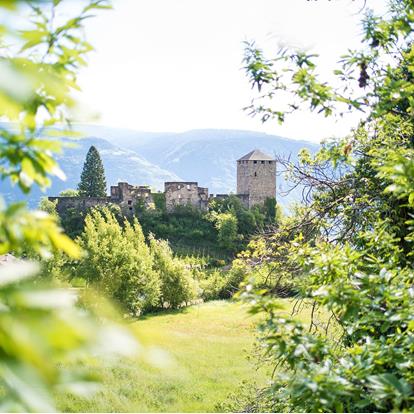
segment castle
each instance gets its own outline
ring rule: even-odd
[[[276,162],[273,158],[257,149],[250,152],[238,160],[237,161],[237,195],[240,196],[246,197],[245,206],[249,208],[257,204],[263,204],[266,198],[276,198]]]
[[[276,198],[276,162],[273,158],[259,150],[255,149],[237,160],[237,195],[245,207],[250,208],[255,205],[262,204],[268,198]],[[124,182],[119,182],[117,186],[111,186],[109,196],[105,197],[49,197],[50,201],[56,202],[56,208],[59,215],[69,208],[85,210],[100,205],[115,204],[119,205],[124,215],[133,215],[137,206],[148,208],[154,208],[154,199],[151,190],[148,186],[134,186]],[[172,212],[176,206],[185,205],[190,205],[203,211],[208,210],[209,201],[213,199],[222,199],[230,196],[226,194],[209,195],[208,188],[198,186],[198,182],[164,182],[164,188],[165,202],[167,211]]]

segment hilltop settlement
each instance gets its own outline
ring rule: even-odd
[[[250,208],[256,205],[263,205],[266,199],[276,199],[276,160],[257,148],[237,160],[237,193],[235,194],[246,208]],[[110,195],[105,197],[69,196],[49,197],[49,200],[56,204],[56,209],[59,214],[70,208],[78,210],[83,210],[102,205],[115,204],[120,206],[123,215],[133,215],[137,205],[150,209],[154,204],[154,195],[149,187],[145,185],[132,185],[126,182],[119,182],[118,184],[110,187]],[[208,188],[199,186],[198,182],[190,181],[181,182],[164,182],[164,191],[165,201],[167,211],[172,211],[178,206],[192,206],[202,211],[208,210],[209,201],[228,198],[230,194],[209,194]]]

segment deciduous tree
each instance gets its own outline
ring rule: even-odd
[[[10,180],[27,194],[36,185],[44,189],[49,185],[53,176],[65,178],[53,154],[61,150],[61,142],[49,138],[46,131],[49,126],[64,121],[75,101],[70,96],[76,86],[77,70],[85,63],[84,56],[92,48],[83,37],[83,22],[95,10],[108,7],[106,1],[98,0],[86,1],[80,13],[58,22],[53,18],[61,1],[27,2],[10,0],[0,2],[1,22],[0,96],[2,121],[13,123],[13,128],[3,122],[0,127],[0,174],[2,180]],[[72,292],[33,280],[40,269],[35,263],[18,261],[0,265],[0,300],[2,307],[0,318],[0,389],[0,409],[5,412],[56,412],[54,393],[65,392],[86,396],[97,387],[96,378],[69,366],[76,366],[80,359],[105,347],[114,345],[113,334],[131,344],[132,338],[124,331],[108,322],[103,325],[95,322],[90,313],[75,307],[76,295]],[[29,211],[24,203],[7,205],[0,199],[0,254],[13,253],[16,257],[28,249],[44,257],[56,250],[62,251],[74,259],[80,257],[80,249],[61,230],[55,217],[43,211]],[[23,18],[27,10],[32,11],[30,18]],[[15,22],[23,22],[23,27],[18,27]],[[11,49],[5,43],[13,43]]]
[[[414,5],[411,0],[390,1],[388,13],[378,17],[368,10],[363,22],[363,49],[347,53],[336,72],[339,82],[333,85],[320,79],[314,55],[284,48],[272,59],[266,58],[261,50],[250,44],[246,49],[246,67],[252,82],[262,95],[249,107],[253,113],[260,114],[263,121],[275,118],[280,122],[297,109],[305,107],[328,116],[337,111],[365,111],[366,117],[348,137],[325,143],[315,158],[303,151],[298,164],[281,161],[294,182],[305,185],[304,206],[297,209],[295,217],[287,218],[277,232],[259,244],[252,256],[259,263],[272,264],[278,273],[273,289],[260,290],[248,283],[243,295],[253,304],[252,311],[265,313],[261,339],[267,361],[274,365],[275,371],[270,387],[255,395],[261,395],[267,411],[322,412],[412,411],[414,407],[414,367],[411,360],[414,339],[413,264],[414,163],[413,134],[413,107],[414,51],[413,47]],[[281,311],[275,293],[282,277],[295,280],[298,293],[296,306],[309,306],[312,322],[307,326],[294,315],[288,317]],[[278,93],[289,93],[292,99],[286,108],[274,108],[270,101],[277,102]],[[250,400],[253,407],[264,407]]]

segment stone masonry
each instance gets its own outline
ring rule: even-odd
[[[237,196],[247,208],[259,204],[263,204],[266,198],[276,198],[276,161],[268,155],[256,149],[237,160]],[[151,190],[148,186],[134,186],[124,182],[119,182],[117,186],[110,186],[110,195],[106,197],[49,197],[50,201],[57,202],[56,210],[60,215],[68,209],[73,208],[79,210],[84,210],[101,205],[115,204],[119,205],[124,215],[130,216],[134,214],[137,206],[147,209],[154,208],[154,202]],[[205,212],[208,208],[209,200],[215,198],[220,200],[229,196],[225,194],[209,195],[208,188],[198,186],[198,182],[165,182],[165,198],[167,211],[172,212],[176,206],[190,205]]]
[[[128,215],[133,214],[135,210],[135,206],[139,204],[145,208],[152,208],[154,205],[153,198],[151,193],[151,189],[147,186],[134,186],[129,184],[125,182],[121,182],[116,186],[111,186],[110,193],[110,202],[114,203],[119,205],[124,214]]]
[[[237,195],[248,195],[248,199],[247,203],[249,208],[257,204],[263,204],[266,198],[276,198],[276,162],[273,158],[259,150],[255,149],[238,160],[237,161]]]
[[[172,211],[177,205],[190,205],[204,211],[208,209],[208,201],[209,197],[208,192],[208,188],[199,187],[197,182],[165,182],[165,193],[166,207],[167,211]]]
[[[71,209],[83,211],[87,210],[87,209],[101,205],[107,205],[111,202],[109,197],[62,197],[48,197],[49,201],[56,202],[57,200],[56,208],[57,214],[61,215]]]
[[[153,205],[153,199],[150,188],[146,186],[133,186],[125,182],[121,182],[116,186],[111,186],[110,192],[110,196],[104,197],[49,197],[49,200],[53,202],[57,201],[56,209],[58,214],[62,214],[69,208],[73,208],[79,210],[84,210],[101,205],[115,204],[119,205],[124,215],[133,215],[135,211],[135,206],[140,202],[144,208],[151,208]]]

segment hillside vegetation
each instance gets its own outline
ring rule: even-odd
[[[0,408],[6,412],[54,412],[58,409],[70,412],[148,411],[291,412],[414,412],[414,293],[414,97],[414,4],[412,0],[389,0],[388,12],[378,16],[368,11],[361,22],[362,50],[346,52],[334,73],[338,80],[331,85],[317,66],[317,55],[285,47],[269,58],[255,42],[245,43],[244,68],[256,94],[248,110],[265,121],[276,120],[281,123],[295,111],[304,109],[328,116],[364,112],[367,116],[345,137],[324,142],[316,154],[309,148],[301,151],[296,159],[277,160],[299,189],[303,189],[303,201],[283,216],[273,197],[247,210],[236,196],[210,202],[209,211],[201,212],[185,207],[168,212],[159,192],[148,210],[130,200],[127,218],[116,204],[81,212],[69,208],[58,216],[55,203],[44,197],[39,206],[44,211],[29,211],[25,204],[0,200],[0,256],[0,336]],[[61,0],[54,0],[48,8],[36,3],[30,23],[18,30],[9,21],[21,21],[19,1],[0,2],[3,18],[0,27],[5,40],[13,36],[17,44],[0,65],[6,75],[11,71],[16,82],[0,82],[0,94],[5,118],[15,129],[0,124],[0,169],[8,189],[12,183],[33,198],[51,183],[52,177],[65,177],[54,156],[66,144],[48,136],[51,127],[64,121],[75,103],[71,98],[79,70],[92,46],[83,39],[84,22],[92,12],[110,7],[106,0],[90,0],[65,22],[57,23]],[[170,134],[160,139],[152,156],[147,147],[147,157],[164,155],[156,162],[174,170],[196,163],[212,176],[211,189],[224,184],[234,167],[235,147],[229,132],[217,135],[213,146],[209,130],[190,139],[186,134]],[[105,194],[103,167],[96,156],[86,161],[82,181],[100,177],[86,195]],[[137,160],[131,149],[116,153],[110,143],[108,154],[124,160],[131,172]],[[215,246],[225,253],[225,259],[206,256],[203,249]],[[252,132],[242,144],[258,145]],[[74,169],[76,157],[61,167]],[[197,246],[203,254],[188,254]],[[68,189],[64,194],[77,194],[76,190]],[[217,300],[240,299],[240,303]],[[199,179],[192,169],[191,179]],[[85,195],[85,186],[77,187]]]

